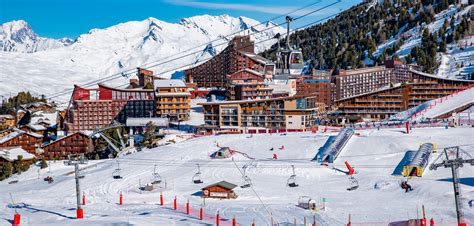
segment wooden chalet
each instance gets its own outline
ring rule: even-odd
[[[9,133],[4,136],[0,138],[0,148],[19,146],[25,150],[29,153],[36,155],[36,151],[41,145],[41,144],[43,137],[42,135],[34,134],[36,133],[31,133],[15,129],[12,129]]]
[[[61,138],[43,146],[43,157],[47,159],[67,159],[68,154],[83,154],[87,155],[89,153],[93,153],[94,149],[93,143],[91,138],[88,134],[81,132],[77,132]]]
[[[202,188],[202,197],[205,198],[230,199],[234,199],[238,197],[237,196],[233,190],[237,185],[224,181],[222,181]]]

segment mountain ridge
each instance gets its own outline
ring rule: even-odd
[[[235,35],[252,33],[252,31],[263,31],[251,37],[256,43],[256,51],[261,52],[276,42],[273,38],[276,33],[284,33],[286,30],[271,23],[261,23],[248,17],[232,17],[228,15],[213,16],[209,15],[202,15],[183,19],[177,23],[170,23],[152,17],[139,21],[129,21],[101,29],[92,29],[88,32],[79,36],[74,42],[66,46],[33,52],[9,51],[0,51],[0,88],[3,92],[0,95],[6,92],[16,92],[28,90],[46,95],[70,88],[75,84],[82,84],[142,66],[154,71],[156,75],[163,77],[169,77],[174,73],[190,66],[201,63],[218,53],[227,46],[227,42]],[[123,78],[108,82],[112,85],[124,84],[127,79]],[[178,57],[180,59],[164,64],[158,63]]]

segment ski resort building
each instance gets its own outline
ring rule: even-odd
[[[337,100],[359,95],[372,92],[380,89],[387,88],[396,84],[405,83],[411,80],[410,72],[409,71],[413,69],[419,70],[419,67],[415,65],[404,65],[402,62],[394,60],[387,60],[383,66],[370,67],[350,70],[343,70],[337,71],[335,75],[336,95],[335,100]]]
[[[264,81],[264,75],[256,71],[247,68],[238,71],[232,74],[227,76],[226,92],[227,90],[226,96],[228,100],[237,100],[260,99],[268,99],[272,97],[272,93],[273,89],[268,86]]]
[[[44,136],[33,133],[31,133],[16,129],[10,129],[7,134],[0,138],[0,148],[4,148],[13,147],[19,146],[25,150],[29,153],[37,155],[37,151],[40,147]]]
[[[73,92],[66,116],[66,121],[65,125],[68,133],[72,133],[85,130],[94,130],[105,127],[115,120],[121,123],[125,123],[127,117],[153,117],[155,109],[154,93],[153,89],[136,88],[130,89],[124,89],[114,88],[99,84],[99,89],[88,89],[82,88],[76,85]]]
[[[306,96],[311,95],[315,96],[318,103],[324,103],[328,107],[332,105],[335,98],[334,94],[335,86],[332,81],[332,77],[329,71],[314,70],[312,75],[308,75],[297,78],[296,83],[296,93],[299,95]]]
[[[77,132],[61,138],[43,146],[43,154],[42,154],[45,159],[67,159],[68,154],[87,154],[93,152],[94,148],[91,137],[87,134],[82,132]]]
[[[199,103],[203,106],[204,112],[204,125],[200,128],[209,131],[214,131],[223,130],[241,132],[255,133],[266,132],[268,128],[272,132],[277,132],[280,130],[287,130],[302,131],[313,127],[317,117],[324,109],[324,104],[316,102],[315,96],[302,97],[294,96],[292,97],[286,97],[261,100],[222,101],[215,102]]]
[[[457,91],[468,87],[474,85],[474,81],[443,78],[418,71],[410,70],[410,81],[404,84],[400,84],[367,93],[361,94],[354,96],[337,100],[336,105],[337,111],[329,118],[339,120],[345,119],[349,122],[358,122],[364,119],[373,120],[379,120],[386,119],[390,116],[397,113],[419,105],[425,102],[445,96],[449,95]]]
[[[15,126],[16,125],[16,121],[15,116],[6,114],[8,115],[0,115],[0,128],[10,128]]]
[[[202,197],[205,198],[229,199],[233,199],[237,198],[237,194],[232,190],[237,187],[237,185],[224,181],[222,181],[202,188]]]
[[[172,80],[154,80],[156,107],[156,115],[160,117],[167,118],[171,121],[180,121],[189,119],[190,105],[190,99],[191,95],[185,83],[181,80],[172,79]]]
[[[225,49],[211,59],[195,67],[188,69],[184,72],[187,83],[195,83],[199,87],[206,87],[225,88],[227,84],[227,76],[244,69],[250,69],[258,72],[268,78],[272,78],[276,66],[270,61],[256,54],[254,48],[254,42],[250,40],[250,36],[235,36],[229,43]]]
[[[22,161],[31,162],[32,162],[35,157],[35,155],[28,152],[22,148],[18,146],[14,146],[16,147],[0,148],[0,166],[7,163],[8,162],[12,163],[19,160],[19,156],[22,156]]]

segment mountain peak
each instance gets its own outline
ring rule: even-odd
[[[37,35],[26,21],[22,20],[14,20],[0,25],[0,51],[13,52],[25,52],[29,53],[51,49],[69,45],[73,42],[71,39],[65,38],[59,40],[46,38],[42,38]]]

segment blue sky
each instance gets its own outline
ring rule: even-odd
[[[143,20],[149,17],[154,17],[161,20],[176,23],[182,18],[205,14],[216,15],[227,14],[233,16],[246,16],[261,21],[265,21],[276,16],[286,13],[298,8],[315,2],[315,0],[200,0],[0,0],[0,23],[21,19],[27,21],[32,27],[35,32],[44,37],[58,38],[67,37],[74,38],[94,28],[105,28],[123,22],[134,20]],[[335,13],[361,2],[361,0],[340,0],[340,3],[295,22],[295,26],[301,26]],[[338,0],[320,0],[316,4],[308,8],[306,12],[335,2]],[[300,10],[299,14],[305,12]],[[275,22],[282,22],[281,19]]]

